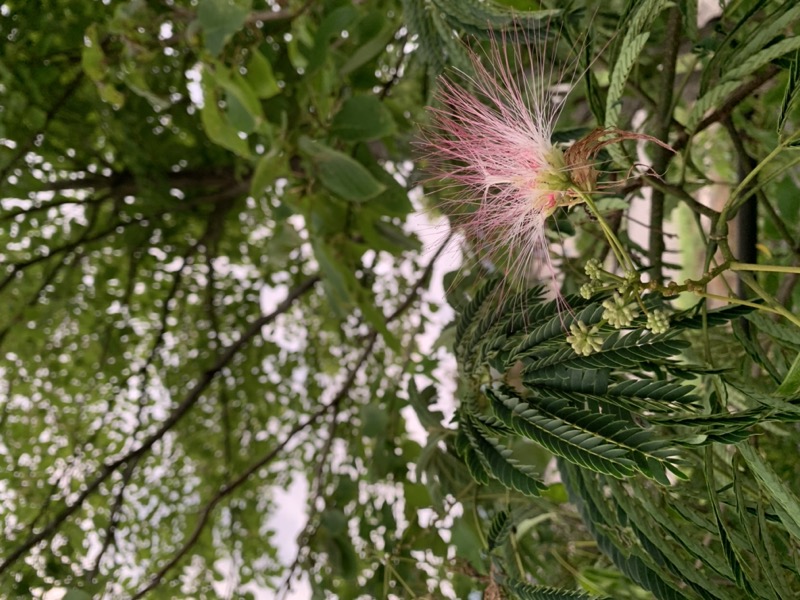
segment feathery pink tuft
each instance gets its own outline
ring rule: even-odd
[[[542,258],[551,270],[545,235],[545,221],[559,205],[566,202],[572,185],[563,152],[551,142],[554,126],[566,96],[561,88],[557,97],[554,87],[563,82],[544,61],[544,56],[527,43],[528,62],[534,72],[520,83],[513,69],[523,64],[520,44],[509,45],[504,34],[500,40],[492,39],[486,66],[474,51],[469,51],[475,75],[467,78],[474,89],[474,93],[445,78],[436,96],[439,107],[430,108],[433,124],[423,142],[435,176],[448,181],[459,190],[457,198],[449,204],[455,214],[451,216],[485,257],[502,267],[513,281],[524,281],[535,262]]]

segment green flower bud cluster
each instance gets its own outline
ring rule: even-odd
[[[635,306],[630,304],[620,293],[615,292],[612,298],[605,300],[602,305],[605,309],[603,317],[612,327],[619,329],[630,326],[634,318],[638,315],[638,311]]]
[[[646,327],[654,333],[659,334],[667,332],[670,325],[668,316],[664,310],[656,309],[648,314],[648,317]]]
[[[584,356],[588,356],[600,350],[603,344],[603,338],[598,335],[600,329],[595,325],[590,328],[583,322],[577,321],[570,326],[571,335],[567,336],[566,340],[577,354]]]
[[[586,283],[581,286],[579,291],[580,295],[585,299],[590,299],[594,294],[596,290],[593,283]]]
[[[591,281],[599,281],[602,275],[602,271],[601,266],[599,260],[592,258],[586,264],[584,269],[587,276]]]
[[[591,298],[598,290],[602,288],[602,284],[603,272],[600,261],[595,258],[591,258],[585,265],[584,270],[590,281],[582,285],[579,291],[580,295],[585,299]]]

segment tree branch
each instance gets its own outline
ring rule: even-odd
[[[657,110],[654,137],[666,144],[669,140],[673,106],[673,92],[677,59],[681,36],[682,15],[679,8],[673,7],[668,12],[668,19],[666,35],[666,50],[662,64],[661,97]],[[650,262],[650,278],[659,285],[663,283],[663,255],[665,251],[665,243],[663,232],[665,193],[663,189],[652,189],[651,202],[649,241],[648,247]],[[657,145],[654,150],[653,170],[660,176],[665,172],[673,153],[665,147]]]
[[[44,121],[41,127],[28,138],[25,143],[19,145],[17,151],[11,158],[8,163],[0,172],[0,181],[6,181],[8,175],[18,160],[22,157],[33,147],[38,136],[45,132],[51,121],[69,99],[77,90],[83,80],[83,72],[81,69],[71,82],[65,86],[62,93],[48,110],[45,115]]]
[[[30,536],[0,563],[0,575],[38,543],[51,537],[69,517],[81,508],[86,499],[96,491],[115,471],[128,462],[142,456],[186,415],[217,375],[250,340],[258,334],[263,327],[271,323],[280,315],[289,310],[296,300],[313,288],[319,280],[319,276],[311,276],[292,290],[284,301],[280,303],[272,313],[258,318],[243,332],[240,338],[225,349],[212,367],[205,371],[200,379],[160,427],[137,448],[102,467],[96,477],[89,483],[72,504],[63,509],[50,523],[37,533]]]

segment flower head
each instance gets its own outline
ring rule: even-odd
[[[563,106],[565,95],[561,79],[532,46],[527,44],[527,62],[519,44],[510,44],[504,34],[500,40],[492,39],[486,65],[475,51],[470,51],[474,74],[466,78],[474,92],[448,79],[443,80],[437,95],[439,107],[431,109],[434,123],[424,142],[436,176],[451,182],[460,192],[451,217],[464,229],[468,237],[489,259],[502,265],[509,276],[524,280],[535,258],[544,257],[549,266],[545,235],[545,222],[558,206],[571,203],[576,184],[571,175],[570,155],[551,141],[556,120]],[[527,76],[515,70],[528,65],[534,72]]]
[[[555,125],[576,77],[577,60],[560,72],[545,53],[530,43],[519,44],[518,35],[509,41],[504,33],[499,39],[492,38],[485,62],[475,51],[469,50],[473,74],[465,76],[468,88],[445,77],[437,93],[437,107],[431,108],[433,124],[423,141],[435,178],[449,181],[459,192],[448,204],[450,217],[465,233],[478,252],[501,268],[512,281],[525,283],[533,265],[542,259],[552,274],[545,233],[545,222],[558,207],[587,202],[587,194],[597,191],[598,172],[595,166],[595,157],[602,148],[626,140],[649,140],[666,147],[663,143],[648,136],[614,129],[595,129],[565,149],[552,142]]]

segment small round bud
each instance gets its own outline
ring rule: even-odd
[[[586,283],[581,286],[579,291],[580,295],[585,299],[589,299],[594,295],[595,289],[592,283]]]

